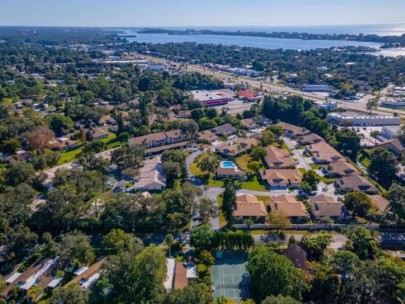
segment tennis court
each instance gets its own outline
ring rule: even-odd
[[[232,260],[222,260],[215,265],[211,267],[211,273],[214,289],[213,294],[214,298],[221,296],[232,298],[234,301],[239,302],[244,299],[249,298],[249,277],[245,267],[247,263],[245,259],[243,260],[237,259],[239,260],[234,259]]]

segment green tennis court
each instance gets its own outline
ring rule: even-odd
[[[234,301],[239,302],[244,299],[249,298],[249,278],[248,274],[246,270],[246,260],[222,260],[215,265],[211,267],[211,273],[214,289],[213,295],[215,299],[220,296],[232,298]]]

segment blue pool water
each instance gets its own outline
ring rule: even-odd
[[[235,168],[236,166],[236,164],[232,161],[222,161],[221,163],[221,167],[224,168]]]

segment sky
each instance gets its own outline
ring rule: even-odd
[[[260,26],[283,25],[337,25],[360,24],[405,23],[405,0],[0,0],[0,25],[61,26],[98,26],[103,27],[172,26]]]

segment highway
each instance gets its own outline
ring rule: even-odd
[[[178,63],[161,58],[143,55],[139,55],[140,58],[156,62],[164,63],[169,66],[174,66],[179,69],[183,68],[190,72],[198,72],[206,75],[210,75],[222,80],[227,80],[236,83],[242,83],[246,84],[250,87],[277,94],[284,94],[297,95],[315,101],[324,101],[325,98],[315,94],[302,91],[282,85],[265,82],[242,76],[236,76],[232,74],[207,68],[197,65],[188,64],[184,66]],[[353,111],[369,113],[370,111],[366,109],[366,103],[353,102],[349,102],[342,100],[328,98],[329,101],[336,102],[343,108]],[[405,111],[385,108],[381,107],[377,107],[377,109],[373,109],[371,113],[384,115],[397,113],[403,119],[405,119]]]

